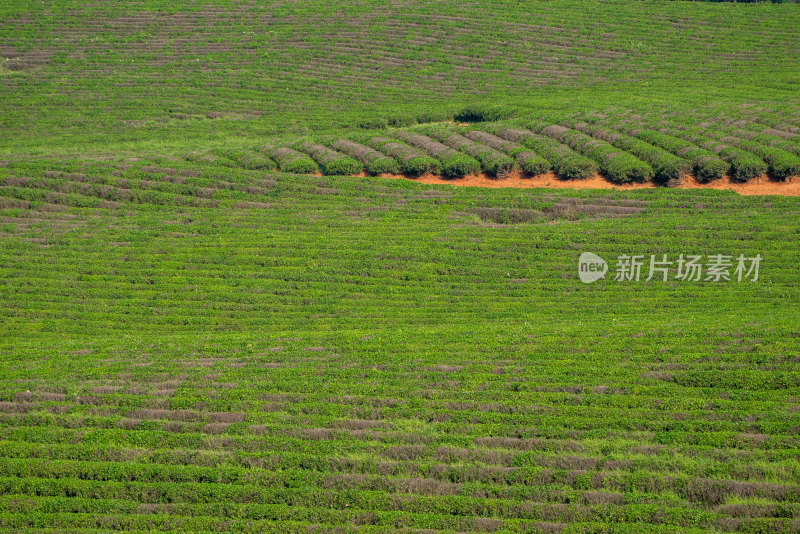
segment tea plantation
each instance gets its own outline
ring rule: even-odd
[[[785,196],[800,176],[800,5],[665,1],[417,2],[96,2],[11,0],[0,6],[0,532],[85,533],[118,532],[493,532],[596,533],[800,532],[800,216],[797,196]],[[478,174],[498,185],[513,177],[573,184],[602,177],[613,189],[457,187]],[[744,196],[728,191],[674,186],[722,183],[766,185],[779,194]],[[603,278],[584,284],[578,262],[585,252],[608,262]],[[442,186],[423,183],[431,174],[451,180]]]

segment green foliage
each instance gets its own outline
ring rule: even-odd
[[[653,144],[680,156],[692,162],[693,172],[699,182],[706,183],[723,177],[731,168],[731,163],[721,158],[722,154],[717,154],[677,137],[652,130],[642,129],[637,129],[632,133],[638,138]]]
[[[317,164],[310,158],[307,155],[287,147],[277,147],[269,145],[265,145],[257,148],[273,158],[278,164],[278,168],[283,172],[298,174],[306,174],[318,172]]]
[[[744,197],[721,191],[648,189],[625,191],[458,188],[368,177],[322,178],[245,169],[210,161],[89,160],[34,158],[0,167],[2,288],[0,352],[8,362],[0,378],[0,522],[6,529],[63,532],[81,528],[266,532],[358,525],[372,529],[529,530],[533,521],[567,522],[575,529],[712,532],[717,522],[747,515],[772,531],[798,512],[795,392],[800,384],[792,359],[798,290],[791,267],[800,215],[793,198]],[[616,282],[611,275],[589,286],[578,281],[575,263],[583,248],[612,261],[633,247],[643,254],[764,254],[762,282]],[[8,207],[25,196],[33,205]]]
[[[771,176],[779,180],[784,180],[787,178],[800,175],[800,157],[797,156],[780,148],[764,145],[756,141],[745,140],[730,136],[721,137],[721,141],[737,146],[739,148],[752,153],[763,159],[768,165],[768,171]]]
[[[559,0],[532,7],[517,3],[495,3],[477,15],[473,6],[452,0],[421,4],[400,10],[377,0],[344,3],[338,12],[319,0],[284,6],[239,4],[206,11],[181,1],[168,5],[161,0],[147,0],[134,5],[97,3],[78,9],[74,1],[40,4],[11,0],[3,3],[0,72],[4,88],[0,148],[3,154],[38,154],[40,150],[70,152],[81,145],[99,153],[115,143],[161,153],[194,150],[199,146],[230,141],[283,143],[310,133],[364,125],[381,128],[375,118],[391,119],[396,126],[454,118],[461,110],[479,120],[502,118],[511,110],[521,116],[546,117],[556,123],[574,113],[619,114],[646,122],[665,119],[697,123],[757,118],[761,124],[796,125],[797,59],[792,45],[797,42],[800,14],[790,6],[750,6],[744,10],[728,4],[644,3],[616,0],[598,4],[588,25],[586,4],[579,0]],[[75,33],[78,28],[90,28],[104,26],[92,39]],[[146,19],[156,12],[166,17],[159,26]],[[519,21],[535,19],[535,28],[522,28]],[[182,43],[168,54],[161,43]],[[769,60],[760,53],[764,43],[770,43]],[[423,28],[419,20],[434,20],[437,24]],[[654,25],[649,21],[662,19],[674,22]],[[677,40],[675,32],[696,37]]]
[[[361,172],[364,168],[362,163],[346,155],[319,144],[308,141],[298,141],[293,146],[296,150],[310,155],[319,166],[324,175],[352,175]]]
[[[0,4],[0,531],[50,534],[116,532],[612,532],[617,533],[796,532],[800,508],[797,231],[800,221],[796,198],[739,196],[730,191],[657,189],[574,190],[455,187],[373,177],[296,175],[320,171],[311,157],[286,147],[304,135],[330,173],[344,154],[373,173],[393,163],[409,174],[442,171],[442,162],[388,134],[389,120],[404,127],[462,116],[499,119],[512,109],[520,121],[473,125],[512,137],[510,145],[459,134],[521,162],[551,163],[559,176],[580,177],[597,171],[598,164],[554,139],[517,128],[527,120],[588,122],[684,135],[708,132],[708,144],[686,140],[713,153],[693,159],[714,178],[719,157],[744,176],[767,168],[762,158],[720,138],[728,136],[797,155],[799,11],[789,6],[737,6],[708,3],[553,0],[546,2],[204,2],[9,2]],[[649,255],[718,254],[764,256],[759,282],[693,282],[647,277]],[[610,262],[606,279],[583,285],[576,274],[581,252],[591,250]],[[614,280],[614,260],[625,254],[643,255],[642,281]],[[572,143],[610,165],[611,153],[583,143]],[[774,172],[787,156],[764,151]]]
[[[534,176],[546,173],[551,170],[551,163],[536,153],[522,146],[489,133],[476,130],[466,131],[465,136],[470,139],[481,142],[514,158],[519,168],[529,175]]]
[[[399,114],[397,115],[392,115],[387,118],[387,124],[392,127],[404,127],[411,126],[417,123],[416,116]]]
[[[366,170],[369,174],[374,175],[389,173],[394,174],[399,172],[399,167],[397,163],[393,158],[387,157],[375,158],[366,164]]]
[[[371,130],[386,129],[388,125],[388,121],[384,118],[376,117],[363,119],[358,122],[358,127],[362,129]]]
[[[455,122],[490,122],[507,119],[515,115],[514,109],[506,106],[479,103],[466,106],[457,112],[454,117]]]
[[[476,174],[480,172],[481,168],[480,164],[474,159],[468,156],[459,154],[449,154],[441,157],[442,165],[442,175],[447,178],[460,178],[466,175]]]
[[[440,122],[448,120],[452,118],[452,114],[450,114],[443,110],[437,111],[428,111],[417,114],[415,118],[417,123],[422,124],[436,122]]]
[[[441,173],[444,177],[452,179],[456,178],[460,178],[466,175],[479,173],[481,169],[480,163],[476,160],[468,155],[455,150],[426,136],[413,133],[401,130],[397,130],[392,132],[395,137],[411,145],[424,151],[437,159],[441,162]]]
[[[553,170],[558,177],[564,179],[583,179],[593,175],[600,169],[595,162],[575,152],[568,147],[558,142],[528,130],[503,127],[504,126],[495,127],[486,125],[486,128],[500,137],[520,144],[534,151],[551,164]]]
[[[404,143],[392,139],[377,137],[371,137],[368,142],[370,146],[394,158],[398,163],[401,171],[412,176],[417,176],[428,173],[437,174],[441,171],[441,162],[434,158]]]
[[[254,152],[248,150],[232,149],[220,149],[212,151],[215,154],[230,159],[234,164],[242,168],[248,169],[275,170],[277,167],[276,163],[270,158],[261,156]]]
[[[664,183],[682,178],[689,170],[690,163],[654,145],[597,124],[593,124],[579,122],[570,125],[576,129],[608,142],[615,147],[630,153],[652,166],[655,180]],[[706,181],[705,177],[700,181]]]
[[[593,138],[580,132],[556,125],[548,125],[544,123],[532,122],[527,125],[534,130],[564,143],[577,152],[596,161],[599,165],[601,171],[611,180],[621,183],[646,181],[654,176],[653,168],[649,165],[630,154],[621,151],[604,141]]]
[[[308,159],[302,158],[297,158],[288,161],[283,165],[281,167],[281,171],[284,172],[298,174],[308,174],[317,172],[319,170],[315,162],[309,158]]]
[[[768,532],[799,511],[795,398],[800,382],[792,357],[796,331],[794,249],[800,218],[794,198],[745,196],[720,191],[660,189],[618,191],[451,187],[369,177],[324,178],[239,168],[226,160],[89,159],[83,156],[10,162],[0,168],[1,263],[0,352],[5,363],[0,379],[0,525],[8,530],[64,532],[78,530],[297,532],[351,525],[373,530],[529,531],[533,522],[568,523],[573,530],[714,531],[716,522],[748,515]],[[643,254],[763,254],[761,282],[614,281],[614,258],[632,251]],[[582,250],[594,250],[611,264],[607,278],[589,286],[578,281],[576,262]],[[343,139],[319,136],[344,149]],[[403,144],[386,138],[375,145]]]
[[[721,148],[718,153],[721,157],[730,163],[732,177],[738,180],[743,181],[766,174],[768,170],[768,165],[760,158],[748,152],[739,150],[733,147]]]
[[[534,152],[526,150],[522,151],[516,152],[514,156],[518,164],[524,172],[532,176],[543,174],[551,170],[551,163]]]
[[[416,130],[426,134],[440,141],[451,148],[461,151],[475,158],[480,164],[483,171],[492,176],[500,176],[505,175],[511,171],[515,165],[515,160],[508,156],[488,146],[472,140],[457,133],[451,129],[443,127],[427,127]]]
[[[735,130],[732,134],[761,144],[779,148],[795,155],[800,155],[800,143],[797,142],[800,136],[796,136],[788,139],[765,133],[759,133],[752,131]]]
[[[386,173],[395,173],[399,172],[399,167],[397,161],[393,158],[379,152],[369,147],[349,140],[340,139],[331,143],[332,148],[340,151],[362,162],[366,169],[367,173],[374,175]]]
[[[768,170],[768,165],[764,160],[753,154],[721,142],[710,139],[690,133],[681,133],[685,138],[695,144],[706,148],[730,164],[730,174],[732,178],[738,181],[746,181],[766,174]]]

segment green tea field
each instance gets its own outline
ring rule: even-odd
[[[800,5],[777,3],[540,0],[532,2],[366,1],[40,2],[11,0],[0,6],[0,532],[75,533],[144,532],[344,533],[348,532],[711,533],[799,533],[800,518]]]

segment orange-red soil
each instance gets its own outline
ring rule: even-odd
[[[415,178],[410,178],[404,175],[386,174],[380,175],[386,178],[407,179],[426,184],[444,184],[458,186],[497,188],[505,187],[516,188],[559,188],[582,189],[606,189],[625,190],[660,187],[653,183],[616,184],[599,175],[580,180],[563,180],[550,173],[533,177],[528,177],[515,172],[504,178],[494,178],[484,174],[466,176],[459,179],[447,179],[433,175],[425,175]],[[782,182],[771,180],[765,175],[746,182],[738,182],[726,177],[703,185],[691,176],[685,176],[677,187],[682,189],[699,188],[730,190],[742,195],[773,195],[800,196],[800,177],[795,177]]]

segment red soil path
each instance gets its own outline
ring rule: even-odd
[[[530,177],[515,172],[504,178],[493,178],[485,174],[475,174],[451,180],[431,174],[425,174],[416,178],[411,178],[401,174],[380,174],[384,178],[402,179],[427,184],[440,184],[471,187],[510,187],[519,188],[542,187],[557,189],[615,189],[621,191],[661,187],[651,182],[628,184],[616,184],[597,174],[582,180],[561,180],[551,173]],[[738,182],[727,176],[706,184],[701,184],[692,176],[685,176],[677,189],[718,189],[735,192],[741,195],[767,195],[800,196],[800,177],[791,178],[783,182],[771,180],[766,176],[760,176],[747,182]]]
[[[765,176],[758,177],[745,182],[733,181],[727,176],[722,179],[706,184],[702,184],[697,182],[694,177],[686,177],[679,188],[705,188],[736,191],[740,195],[767,195],[800,196],[800,177],[796,177],[790,178],[783,182],[772,180]]]
[[[616,184],[599,175],[595,175],[584,180],[561,180],[551,173],[534,177],[527,177],[515,172],[504,178],[493,178],[484,174],[467,176],[460,179],[446,179],[433,175],[424,175],[417,178],[410,178],[404,175],[382,174],[382,178],[407,179],[422,183],[494,188],[508,187],[513,188],[559,188],[582,189],[606,189],[625,190],[660,187],[650,182],[630,184]],[[782,182],[775,181],[763,176],[744,182],[732,181],[728,176],[707,184],[700,184],[693,176],[686,176],[677,187],[682,189],[699,188],[729,190],[742,195],[769,195],[800,196],[800,177],[795,177]]]

